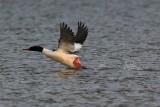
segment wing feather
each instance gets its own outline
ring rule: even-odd
[[[74,51],[75,52],[81,49],[82,46],[87,37],[88,33],[88,29],[86,25],[85,27],[85,24],[81,22],[78,22],[78,29],[77,33],[75,37]]]
[[[81,22],[78,22],[78,29],[77,33],[75,37],[75,43],[78,43],[83,44],[86,39],[88,34],[88,30],[87,26],[83,25],[85,24]]]
[[[59,45],[57,50],[61,50],[65,52],[72,52],[74,45],[74,34],[70,28],[71,27],[66,26],[68,25],[64,23],[60,23],[60,34]]]

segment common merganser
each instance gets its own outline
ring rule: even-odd
[[[42,52],[44,54],[48,57],[55,61],[59,62],[69,67],[70,68],[86,68],[79,59],[79,56],[75,54],[78,50],[79,51],[87,37],[88,33],[88,29],[86,25],[85,27],[85,24],[81,22],[78,22],[78,30],[76,35],[74,35],[74,34],[70,28],[63,22],[64,23],[60,23],[60,37],[58,47],[56,50],[52,50],[45,48],[44,48],[40,46],[33,46],[22,50],[35,51]]]

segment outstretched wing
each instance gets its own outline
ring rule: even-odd
[[[88,33],[88,29],[86,25],[85,27],[85,24],[81,22],[78,22],[78,30],[76,35],[75,38],[74,51],[78,51],[82,46],[87,37]]]
[[[69,53],[73,51],[74,45],[74,34],[70,28],[71,27],[66,26],[68,25],[64,23],[61,23],[60,26],[60,34],[59,45],[57,50],[59,51],[63,51],[67,53]]]

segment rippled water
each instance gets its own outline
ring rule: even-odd
[[[160,5],[160,0],[91,0],[80,0],[82,1],[69,0],[0,0],[0,80],[0,107],[159,107],[160,105],[160,46],[160,13],[159,9]],[[90,69],[78,70],[68,70],[62,65],[47,58],[40,53],[34,52],[25,52],[21,49],[35,45],[40,45],[52,49],[57,47],[57,43],[59,36],[59,22],[66,22],[75,31],[79,20],[85,22],[89,29],[89,34],[83,48],[79,54],[82,58],[83,61]]]

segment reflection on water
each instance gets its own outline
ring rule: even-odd
[[[58,72],[59,77],[64,78],[68,78],[66,77],[71,76],[80,71],[80,69],[67,69],[59,71]]]

